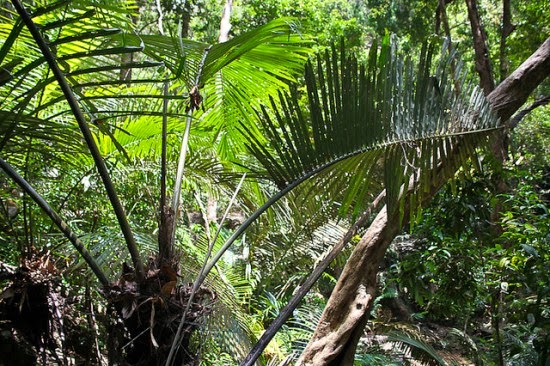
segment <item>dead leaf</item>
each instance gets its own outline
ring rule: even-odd
[[[171,267],[165,264],[163,264],[160,269],[162,274],[163,275],[170,281],[177,281],[177,274],[175,270]]]
[[[161,295],[168,296],[172,293],[172,291],[175,287],[177,283],[176,279],[172,281],[168,282],[163,285],[160,292],[161,292]]]
[[[127,319],[131,317],[137,306],[136,301],[132,301],[132,302],[122,307],[122,315],[124,319]]]

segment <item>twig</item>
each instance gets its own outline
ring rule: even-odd
[[[528,107],[522,110],[515,115],[510,121],[508,125],[510,129],[514,129],[525,116],[533,110],[538,107],[543,106],[549,103],[550,101],[550,96],[546,96],[538,99]]]

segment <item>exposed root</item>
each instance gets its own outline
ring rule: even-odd
[[[146,270],[146,277],[144,283],[139,284],[136,280],[132,269],[124,264],[122,276],[104,292],[109,302],[116,310],[122,319],[122,323],[115,324],[110,332],[110,353],[117,354],[125,360],[124,364],[131,365],[163,365],[168,354],[182,314],[191,293],[192,284],[177,285],[178,274],[173,267],[164,264],[158,268],[153,260]],[[195,295],[194,300],[186,317],[186,326],[174,364],[178,365],[185,364],[191,365],[198,361],[198,356],[190,348],[190,342],[193,331],[199,327],[205,315],[211,312],[216,296],[213,292],[202,286]],[[111,361],[123,362],[122,358],[114,361],[111,356]]]

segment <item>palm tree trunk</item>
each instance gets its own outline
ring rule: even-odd
[[[379,213],[350,256],[323,313],[312,338],[296,364],[301,366],[310,365],[321,366],[352,365],[357,344],[362,334],[376,295],[377,284],[376,277],[381,262],[390,243],[401,230],[404,223],[399,223],[399,215],[396,213],[388,217],[385,206]],[[513,73],[488,95],[488,99],[502,121],[507,121],[521,106],[527,99],[530,94],[550,73],[550,37]],[[445,170],[440,168],[441,173],[424,199],[427,204],[447,179],[442,175]],[[404,208],[407,212],[409,202],[406,200]],[[448,160],[445,164],[453,163]]]

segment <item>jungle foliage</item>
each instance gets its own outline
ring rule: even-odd
[[[348,258],[383,204],[401,228],[386,255],[378,277],[377,296],[352,362],[358,365],[402,365],[414,360],[435,365],[465,361],[478,365],[545,365],[550,357],[550,215],[550,134],[547,79],[540,84],[527,103],[533,107],[509,126],[499,121],[477,84],[474,44],[464,1],[234,1],[228,42],[217,42],[224,3],[207,0],[114,1],[76,0],[14,2],[0,1],[0,204],[1,362],[13,364],[193,364],[214,365],[245,364],[255,352],[261,365],[290,364],[306,349]],[[497,85],[547,39],[550,7],[546,1],[511,2],[513,30],[504,35],[503,9],[509,1],[486,0],[477,3],[487,36],[492,75]],[[507,133],[504,161],[492,155],[496,133]]]

